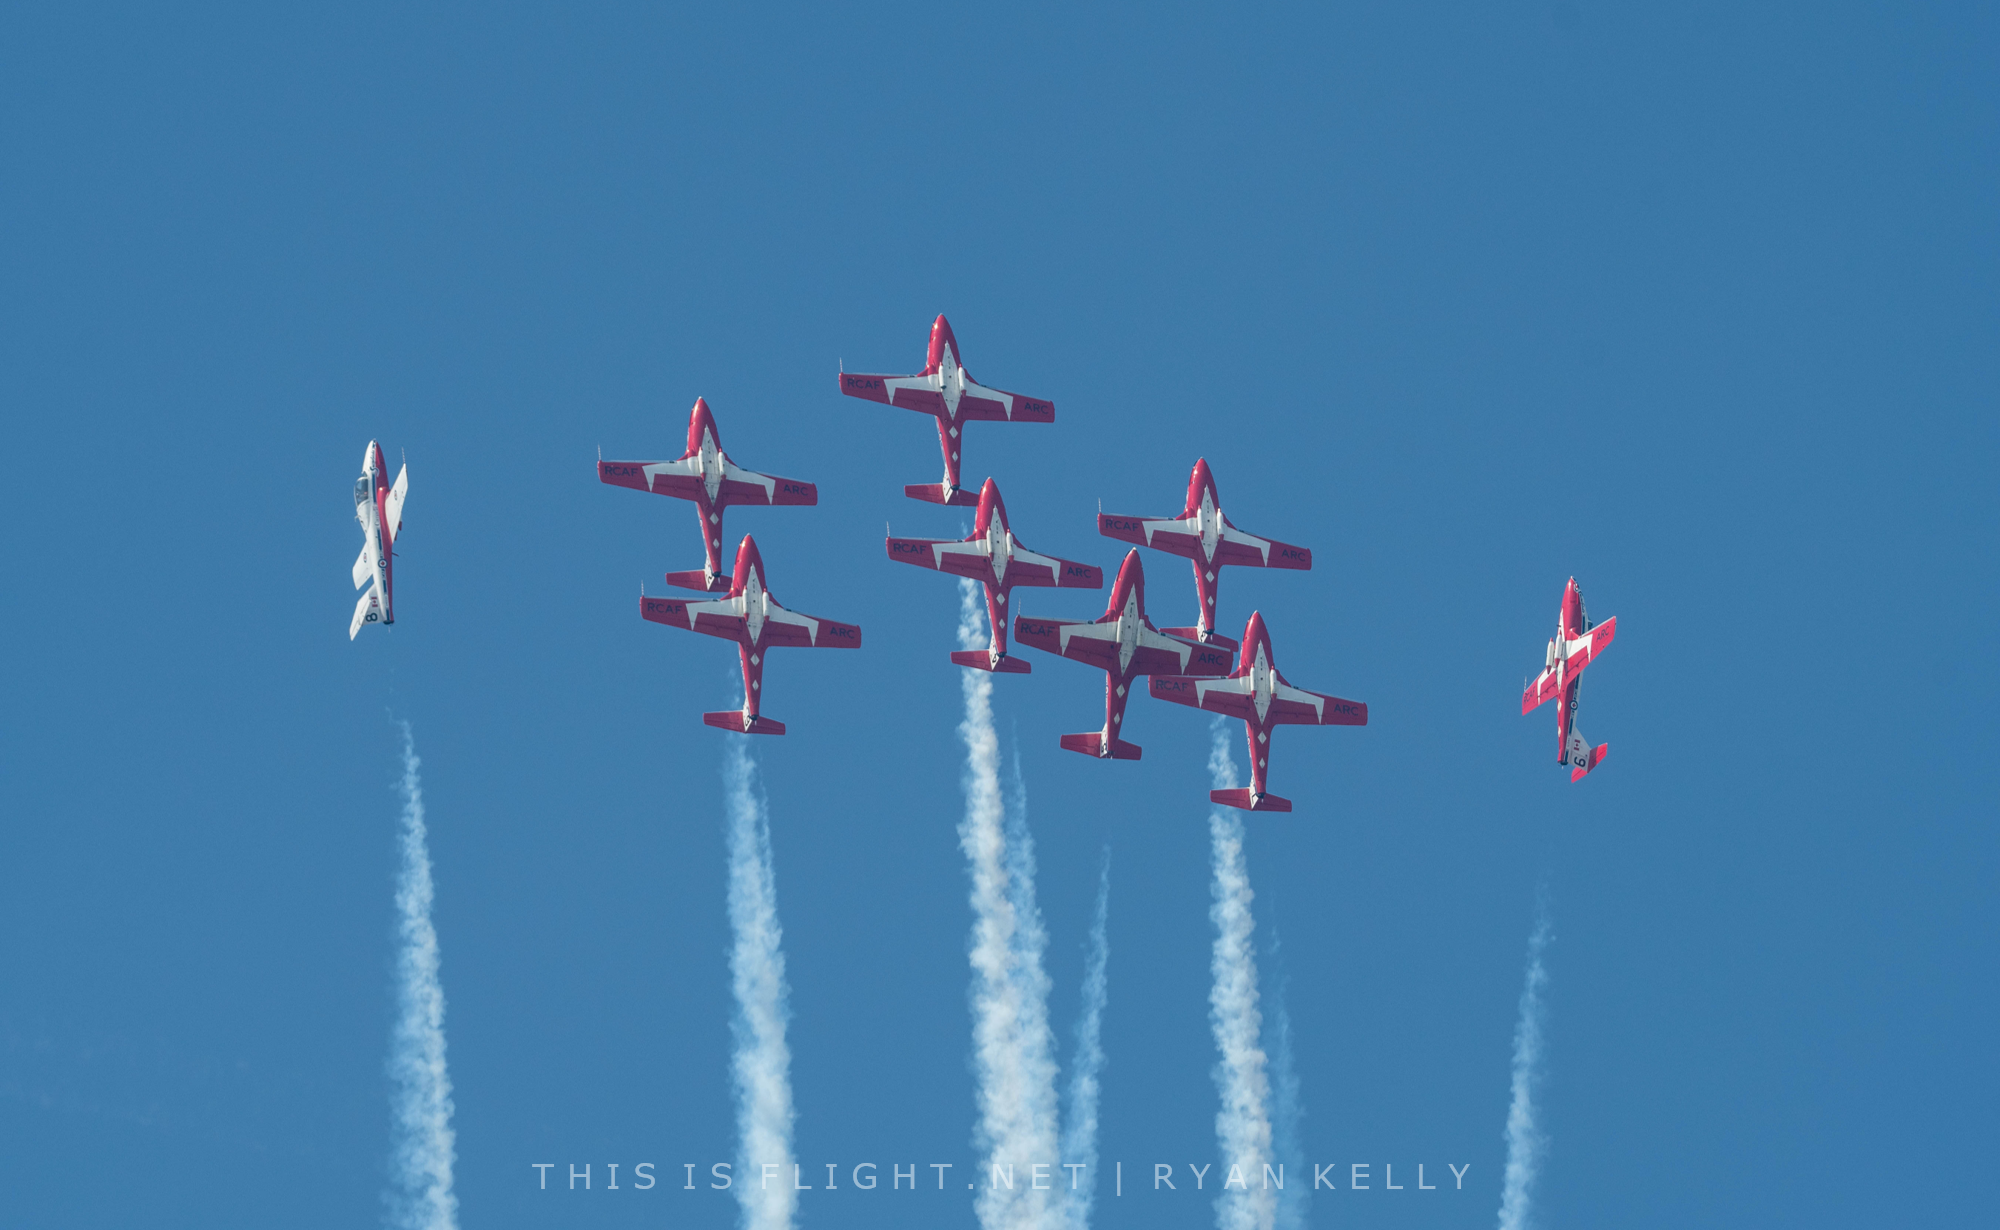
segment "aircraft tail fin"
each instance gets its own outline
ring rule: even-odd
[[[368,544],[364,541],[361,551],[354,565],[352,574],[354,586],[359,588],[369,583],[372,577],[374,562]]]
[[[1140,746],[1114,737],[1107,743],[1101,731],[1077,734],[1065,734],[1060,737],[1060,746],[1065,749],[1104,759],[1140,760],[1143,753]]]
[[[1592,746],[1573,726],[1565,762],[1573,767],[1572,781],[1579,781],[1601,763],[1608,754],[1608,743]]]
[[[783,723],[758,715],[747,714],[741,710],[703,713],[703,723],[716,727],[748,734],[784,735],[787,731]]]
[[[355,639],[363,624],[382,622],[382,610],[376,589],[372,585],[367,592],[362,595],[356,606],[350,628],[350,640]]]
[[[1216,804],[1256,812],[1281,812],[1288,813],[1292,811],[1292,801],[1267,793],[1260,796],[1254,795],[1250,789],[1240,789],[1216,790],[1210,792],[1211,801]]]
[[[664,575],[667,583],[677,587],[707,592],[726,592],[731,588],[732,578],[729,574],[718,573],[712,582],[707,576],[705,570],[697,570],[669,572]]]
[[[1002,655],[996,665],[990,651],[983,650],[954,651],[950,655],[952,662],[965,667],[998,673],[1031,673],[1031,665],[1027,661],[1008,655]]]
[[[904,489],[907,497],[943,505],[972,507],[977,505],[979,500],[978,493],[961,487],[947,493],[944,483],[906,485]]]

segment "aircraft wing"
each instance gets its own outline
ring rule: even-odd
[[[946,414],[945,400],[934,375],[898,376],[844,373],[839,377],[842,394],[876,401],[941,417]],[[989,420],[1053,422],[1053,403],[980,385],[967,380],[960,400],[958,416],[961,421]]]
[[[1554,697],[1609,645],[1615,636],[1616,616],[1594,627],[1580,637],[1567,642],[1567,669],[1560,663],[1548,667],[1536,677],[1523,693],[1522,712],[1526,714]]]
[[[406,499],[408,487],[406,464],[399,471],[398,475],[385,500],[385,522],[382,528],[384,540],[392,543],[399,534],[402,522],[402,510]]]
[[[906,539],[888,538],[885,545],[891,559],[982,581],[989,579],[991,557],[984,541]],[[1048,587],[1103,588],[1102,568],[1047,556],[1026,549],[1015,543],[1004,578],[1009,585]]]
[[[737,602],[732,599],[708,601],[650,597],[642,596],[641,613],[646,620],[739,642],[746,640],[746,621],[737,609]]]
[[[1021,547],[1018,542],[1014,545],[1006,576],[1012,584],[1030,586],[1099,589],[1104,585],[1103,571],[1099,567],[1039,554]]]
[[[722,491],[729,503],[743,505],[817,505],[817,492],[815,484],[757,473],[739,466],[723,457],[724,477]]]
[[[886,550],[891,559],[976,580],[984,580],[990,576],[989,559],[983,543],[958,540],[933,540],[892,538],[886,539]]]
[[[692,457],[663,461],[599,461],[599,475],[602,482],[684,499],[696,500],[705,489],[705,479],[699,468],[699,458]],[[816,484],[751,471],[723,458],[724,476],[718,493],[726,503],[741,505],[812,505],[817,503]]]
[[[1191,559],[1198,559],[1201,554],[1201,537],[1192,518],[1142,518],[1099,514],[1099,531],[1106,536],[1147,546]],[[1218,565],[1230,564],[1298,569],[1310,569],[1311,550],[1250,535],[1225,522],[1216,544],[1215,561]]]
[[[1256,719],[1253,681],[1247,675],[1215,679],[1155,675],[1149,686],[1154,697],[1245,720]],[[1367,707],[1365,703],[1319,694],[1294,687],[1280,680],[1274,681],[1273,693],[1265,715],[1269,724],[1343,725],[1367,725]]]
[[[861,643],[861,631],[858,626],[809,616],[783,608],[771,599],[765,624],[763,643],[768,647],[815,647],[858,648]]]
[[[1098,622],[1032,619],[1024,616],[1015,620],[1016,640],[1120,674],[1120,645],[1116,620]],[[1230,669],[1233,656],[1229,652],[1196,644],[1143,627],[1131,659],[1130,674],[1175,674],[1222,675]]]

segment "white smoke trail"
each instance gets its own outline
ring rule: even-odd
[[[1107,1000],[1109,851],[1107,847],[1100,866],[1100,880],[1086,951],[1086,965],[1069,1095],[1068,1116],[1063,1134],[1062,1159],[1065,1164],[1083,1164],[1083,1171],[1065,1173],[1082,1175],[1082,1184],[1071,1193],[1067,1202],[1068,1224],[1075,1230],[1087,1230],[1093,1206],[1098,1151],[1097,1146],[1100,1076],[1105,1060],[1101,1042],[1102,1016]]]
[[[1212,957],[1211,1023],[1220,1058],[1213,1072],[1221,1103],[1216,1121],[1224,1187],[1216,1199],[1219,1230],[1274,1230],[1277,1189],[1265,1185],[1264,1166],[1275,1163],[1265,1053],[1259,1044],[1261,1019],[1252,933],[1251,891],[1243,851],[1244,827],[1236,810],[1214,806],[1210,818],[1213,873],[1211,919],[1217,928]],[[1216,789],[1234,789],[1239,785],[1224,719],[1213,722],[1210,768]]]
[[[1546,1146],[1546,1137],[1537,1124],[1534,1094],[1541,1081],[1545,1010],[1543,992],[1548,980],[1542,956],[1551,938],[1551,926],[1545,893],[1538,893],[1536,925],[1529,941],[1527,965],[1514,1040],[1511,1081],[1511,1100],[1505,1133],[1508,1146],[1498,1223],[1500,1230],[1524,1230],[1530,1223],[1530,1199]]]
[[[455,1144],[443,1022],[445,1005],[440,978],[440,947],[431,917],[434,893],[419,770],[410,724],[403,721],[401,859],[396,892],[399,950],[397,959],[398,1011],[387,1068],[392,1087],[392,1190],[388,1197],[391,1224],[401,1230],[456,1230],[457,1201],[452,1187]]]
[[[738,1102],[737,1194],[745,1230],[791,1230],[797,1203],[793,1148],[793,1112],[786,1033],[789,1009],[774,880],[768,814],[746,737],[731,739],[724,772],[728,813],[728,908],[734,942],[730,962],[737,1011],[732,1022],[734,1083]],[[775,1173],[777,1181],[763,1181],[766,1173]]]
[[[974,920],[969,953],[973,976],[970,997],[974,1020],[974,1062],[980,1118],[974,1137],[982,1156],[977,1212],[984,1230],[1036,1230],[1048,1224],[1050,1191],[1035,1191],[1027,1179],[1031,1164],[1057,1162],[1055,1066],[1046,1014],[1047,981],[1040,968],[1040,919],[1032,915],[1032,881],[1020,884],[1013,873],[1032,872],[1032,852],[1008,852],[999,775],[998,742],[992,715],[990,673],[968,669],[962,676],[966,715],[959,729],[967,747],[966,810],[959,827],[960,843],[969,863]],[[961,580],[960,643],[968,649],[987,645],[979,586]],[[993,1182],[995,1166],[1004,1178],[1011,1166],[1014,1186]]]

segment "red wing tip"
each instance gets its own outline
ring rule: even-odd
[[[784,735],[787,729],[783,723],[761,716],[748,717],[740,710],[703,713],[703,720],[705,724],[723,729],[749,734]]]
[[[1254,797],[1249,789],[1212,790],[1210,796],[1212,803],[1254,812],[1291,812],[1293,804],[1290,800],[1267,793],[1259,797]]]
[[[1007,673],[1024,674],[1031,673],[1031,664],[1021,659],[1003,654],[996,666],[989,651],[953,651],[950,655],[951,661],[960,666],[996,673]]]

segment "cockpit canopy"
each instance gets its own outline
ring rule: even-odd
[[[357,479],[354,490],[354,497],[357,505],[370,502],[373,498],[373,485],[370,477],[365,474]]]

